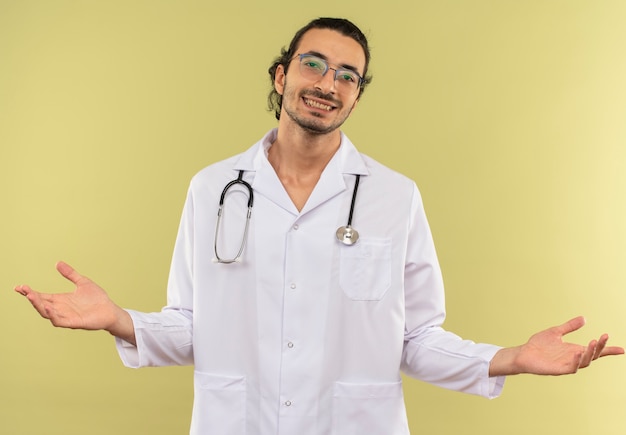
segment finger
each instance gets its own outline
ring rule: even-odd
[[[608,334],[603,334],[600,338],[599,343],[602,347],[596,351],[596,358],[612,355],[621,355],[625,353],[625,348],[618,346],[606,346],[609,338]]]
[[[608,339],[608,334],[603,334],[599,339],[594,353],[593,360],[595,360],[601,356],[606,346]]]
[[[553,328],[559,335],[563,336],[579,329],[585,325],[585,319],[583,316],[579,316],[572,319],[561,325],[557,326]]]
[[[41,316],[46,319],[49,319],[49,315],[46,306],[46,304],[50,302],[48,295],[44,295],[29,288],[27,292],[22,293]]]
[[[37,292],[33,290],[27,285],[19,285],[14,288],[15,291],[26,297],[26,298],[40,315],[46,319],[46,312],[41,295]]]
[[[594,340],[592,340],[587,347],[581,358],[581,360],[579,366],[580,368],[584,368],[589,366],[594,358],[596,351],[598,343],[598,341]]]
[[[60,261],[56,264],[56,268],[59,273],[67,279],[71,281],[72,283],[77,284],[80,280],[84,278],[84,277],[68,264],[62,261]]]
[[[603,350],[599,355],[599,357],[601,357],[613,355],[622,355],[625,353],[625,349],[623,347],[615,346],[608,346],[603,349]]]
[[[25,296],[30,292],[33,290],[28,286],[26,285],[19,285],[15,287],[14,286],[14,290],[24,296]]]

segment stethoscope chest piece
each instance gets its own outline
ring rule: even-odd
[[[359,233],[351,227],[352,220],[355,204],[360,178],[360,174],[355,174],[355,183],[353,191],[352,196],[349,214],[347,224],[338,228],[336,232],[336,236],[339,241],[345,245],[350,246],[354,244],[358,241],[359,237]]]
[[[346,245],[352,245],[358,241],[359,237],[359,232],[354,229],[350,226],[343,226],[338,228],[336,232],[336,236],[338,240],[342,243]]]

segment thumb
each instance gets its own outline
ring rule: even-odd
[[[62,261],[60,261],[56,264],[56,268],[59,273],[74,284],[78,284],[79,281],[85,277],[80,274],[72,267],[68,264]]]
[[[556,327],[555,328],[561,336],[563,336],[579,329],[585,325],[585,318],[582,316],[578,316],[568,321],[563,324]]]

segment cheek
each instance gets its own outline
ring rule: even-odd
[[[352,113],[352,111],[356,108],[358,101],[358,99],[355,100],[351,102],[349,101],[344,101],[344,105],[343,106],[342,111],[348,113]]]

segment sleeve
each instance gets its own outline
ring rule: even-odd
[[[190,187],[185,204],[173,254],[168,283],[167,298],[167,304],[160,313],[144,313],[132,310],[127,310],[133,321],[137,345],[135,346],[116,337],[116,348],[124,365],[134,368],[150,366],[189,365],[193,363],[193,347],[192,343],[193,331],[193,221],[194,212],[192,189]]]
[[[414,186],[405,270],[405,338],[402,362],[402,370],[408,375],[433,384],[452,390],[493,398],[500,394],[504,384],[504,377],[493,378],[489,377],[489,363],[500,347],[488,344],[478,344],[460,337],[442,328],[445,317],[445,300],[443,280],[432,237],[418,189]]]

